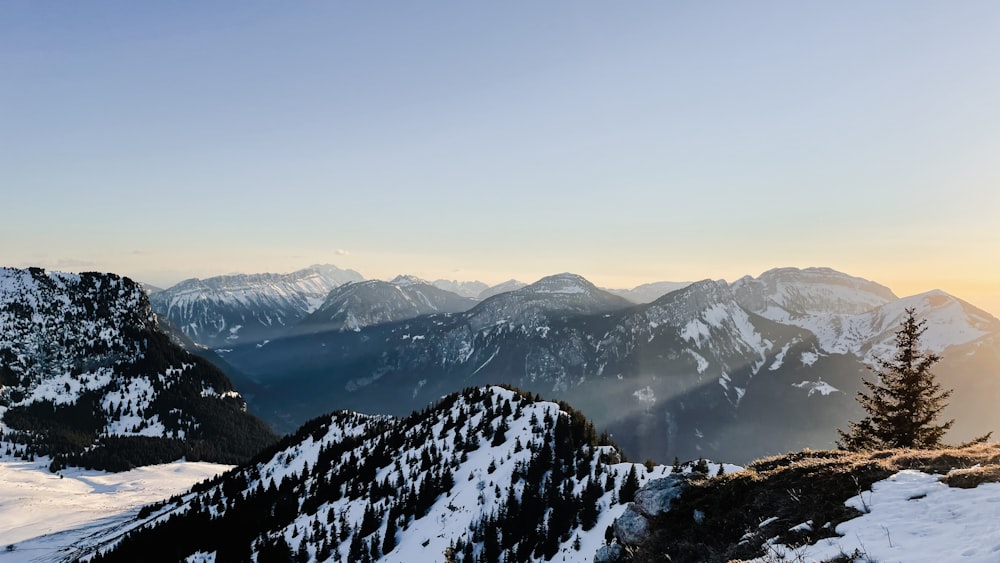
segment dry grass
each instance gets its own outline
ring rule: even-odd
[[[766,556],[762,546],[768,539],[777,537],[781,543],[794,547],[834,535],[837,524],[860,515],[855,509],[844,506],[846,500],[870,489],[872,484],[904,469],[913,469],[943,476],[941,481],[955,487],[974,487],[983,482],[1000,482],[1000,443],[936,450],[891,450],[875,452],[815,451],[808,450],[756,460],[743,471],[693,483],[675,504],[673,510],[654,521],[654,536],[636,551],[631,561],[693,561],[720,562]],[[810,520],[814,523],[812,531],[789,532],[790,528]],[[695,524],[692,515],[696,509],[706,515],[702,524]],[[759,525],[768,518],[777,518],[765,526]]]

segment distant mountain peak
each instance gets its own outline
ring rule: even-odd
[[[480,294],[488,288],[487,284],[480,281],[465,281],[438,279],[431,283],[440,289],[452,292],[464,297],[478,299]]]
[[[473,300],[426,283],[412,276],[399,276],[391,282],[372,280],[344,285],[331,291],[319,308],[303,320],[298,330],[302,332],[345,331],[358,331],[365,327],[411,319],[419,316],[437,313],[456,313],[466,311],[477,303]]]
[[[389,283],[399,286],[420,285],[433,285],[429,282],[416,276],[407,274],[401,274],[392,279]]]
[[[543,325],[549,315],[571,315],[605,313],[634,306],[628,300],[600,289],[581,276],[570,273],[563,273],[545,277],[531,284],[512,291],[500,293],[484,300],[466,314],[471,326],[477,330],[503,322],[524,327],[537,327]]]
[[[499,294],[516,290],[526,286],[525,283],[515,279],[511,279],[501,283],[487,288],[481,291],[478,296],[478,300],[484,300]]]
[[[218,276],[202,280],[195,278],[185,280],[168,289],[151,294],[150,301],[157,314],[168,319],[187,336],[199,344],[213,348],[230,345],[242,341],[262,341],[279,336],[316,309],[334,288],[353,281],[362,281],[364,277],[352,270],[344,270],[332,265],[326,264],[312,266],[286,274],[241,274]]]
[[[863,313],[897,299],[896,295],[888,288],[878,283],[831,269],[815,267],[802,269],[787,267],[768,270],[756,278],[744,277],[733,283],[731,287],[742,306],[750,311],[779,322],[791,322],[797,319],[829,315],[854,315]]]
[[[661,281],[643,284],[630,289],[606,289],[606,291],[625,298],[637,304],[650,303],[669,293],[688,286],[693,282],[681,282]]]
[[[598,290],[596,286],[583,277],[579,275],[571,273],[562,273],[544,277],[534,283],[523,288],[518,291],[543,294],[546,293],[553,293],[568,294],[583,293]]]

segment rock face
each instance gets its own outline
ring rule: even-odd
[[[23,270],[0,268],[0,422],[0,439],[11,449],[27,456],[41,454],[54,456],[54,468],[69,463],[119,470],[139,465],[171,461],[183,457],[233,463],[246,459],[275,437],[260,420],[247,414],[245,402],[222,371],[182,349],[160,331],[143,288],[129,279],[110,274],[89,273],[77,274],[49,273],[37,268]]]

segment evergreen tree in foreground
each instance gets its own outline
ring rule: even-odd
[[[858,392],[858,401],[868,413],[860,422],[849,422],[849,431],[837,430],[841,438],[836,442],[840,448],[853,451],[898,448],[930,449],[941,446],[942,435],[952,426],[954,419],[939,425],[935,423],[952,392],[941,388],[929,368],[941,359],[937,354],[921,351],[920,339],[926,328],[926,320],[916,320],[915,309],[909,307],[896,335],[896,352],[891,360],[877,358],[879,380],[863,382],[871,393]]]

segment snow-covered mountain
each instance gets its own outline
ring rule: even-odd
[[[506,388],[467,388],[403,419],[340,412],[317,418],[255,460],[168,503],[149,507],[136,522],[98,533],[66,551],[72,559],[103,552],[91,561],[348,561],[352,562],[477,561],[559,561],[589,563],[606,539],[606,531],[643,482],[670,474],[671,468],[624,463],[620,451],[578,413],[563,405],[544,401]]]
[[[897,299],[891,290],[877,283],[855,277],[827,268],[777,268],[763,273],[758,278],[744,277],[732,284],[732,288],[740,303],[745,309],[775,321],[786,322],[805,317],[829,315],[854,315],[863,313]]]
[[[227,347],[240,342],[258,342],[278,337],[318,308],[331,290],[346,283],[362,281],[364,277],[352,270],[343,270],[331,265],[315,265],[289,274],[239,274],[214,277],[202,280],[196,278],[183,281],[167,289],[150,295],[150,301],[156,313],[168,319],[198,344],[211,348]]]
[[[927,321],[927,330],[922,338],[922,343],[927,350],[940,354],[952,346],[961,346],[1000,332],[1000,320],[968,303],[939,290],[895,300],[858,315],[836,315],[818,316],[796,319],[789,322],[810,330],[817,336],[821,353],[838,353],[855,355],[872,365],[876,357],[889,357],[894,349],[894,337],[907,308],[914,308],[917,317]]]
[[[293,418],[314,414],[323,405],[402,414],[460,385],[480,385],[499,381],[577,402],[601,427],[615,430],[626,445],[638,455],[663,458],[669,452],[691,457],[702,447],[707,454],[722,446],[712,435],[713,429],[732,422],[751,379],[766,366],[780,367],[779,354],[808,339],[808,333],[794,327],[783,327],[741,309],[726,282],[701,281],[645,307],[600,290],[579,276],[560,273],[523,288],[489,298],[463,314],[430,316],[364,329],[354,335],[330,332],[274,342],[265,347],[239,347],[225,357],[240,368],[251,370],[263,383],[274,382],[260,407],[268,417],[280,412]],[[705,420],[709,408],[722,413]]]
[[[952,399],[954,413],[975,406],[979,417],[963,416],[970,424],[956,423],[954,440],[971,438],[1000,425],[1000,417],[983,402],[1000,397],[1000,379],[989,374],[1000,373],[1000,328],[990,315],[941,293],[896,300],[882,286],[827,269],[781,269],[735,283],[700,281],[644,305],[635,305],[598,289],[577,275],[561,274],[485,300],[465,313],[422,317],[361,330],[353,335],[322,333],[257,347],[238,347],[225,358],[271,388],[258,407],[274,423],[295,423],[330,406],[402,414],[460,387],[501,382],[570,400],[635,456],[662,459],[705,455],[738,461],[803,447],[832,447],[836,429],[857,416],[855,396],[870,373],[865,363],[873,351],[886,350],[904,307],[914,306],[929,319],[928,343],[945,342],[940,374],[943,385],[957,389]],[[825,332],[829,326],[856,328],[848,331]]]
[[[630,289],[607,289],[606,291],[625,298],[634,303],[639,304],[650,303],[669,293],[684,288],[692,282],[678,282],[662,281],[639,285]]]
[[[30,458],[36,454],[53,455],[55,468],[67,463],[118,469],[182,458],[230,462],[243,460],[274,437],[261,421],[247,414],[244,400],[221,371],[176,346],[159,328],[143,288],[129,279],[110,274],[87,273],[81,274],[48,273],[36,267],[24,270],[0,268],[0,433],[8,447]]]
[[[435,313],[456,313],[468,310],[475,305],[476,301],[439,288],[411,276],[399,276],[391,282],[375,280],[345,284],[331,291],[320,307],[302,321],[297,332],[336,331],[358,331],[365,327],[404,320]]]
[[[631,303],[623,298],[611,294],[598,288],[581,276],[569,273],[563,273],[543,278],[534,283],[515,290],[500,293],[484,300],[466,315],[466,321],[475,330],[503,323],[523,326],[531,329],[543,323],[552,315],[583,315],[604,313],[629,307]]]
[[[909,307],[915,309],[917,317],[927,321],[928,329],[922,340],[928,350],[939,354],[950,347],[964,345],[1000,331],[1000,320],[966,302],[939,290],[900,299],[884,286],[825,268],[811,268],[805,269],[783,268],[766,272],[756,279],[745,277],[732,284],[733,291],[744,308],[774,321],[801,327],[816,335],[820,354],[853,354],[871,365],[876,357],[884,357],[892,352],[895,332]]]
[[[484,300],[499,294],[519,289],[527,285],[526,283],[513,279],[511,279],[496,285],[491,286],[481,291],[478,296],[478,300]]]
[[[478,299],[480,294],[490,287],[486,284],[479,281],[465,281],[438,279],[431,283],[436,287],[454,293],[463,297],[474,299]]]

